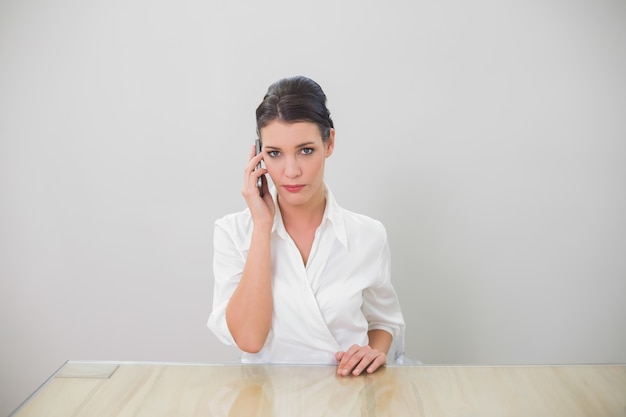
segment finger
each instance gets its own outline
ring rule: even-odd
[[[248,162],[244,169],[244,185],[250,185],[249,183],[253,178],[256,185],[256,180],[267,172],[264,168],[260,166],[260,163],[263,159],[263,154],[255,154],[255,148],[256,147],[252,146]]]
[[[382,352],[380,355],[376,357],[374,361],[367,367],[367,373],[370,374],[376,371],[377,369],[386,364],[386,355]]]
[[[267,179],[263,177],[267,173],[267,169],[261,168],[251,172],[245,177],[244,184],[243,194],[253,196],[260,196],[258,185],[258,181],[260,178],[263,191],[264,192],[263,197],[268,196],[272,197],[269,193],[269,188],[267,183]]]
[[[339,367],[339,371],[343,376],[347,375],[354,370],[356,366],[371,349],[369,346],[363,346],[353,345],[346,353],[342,359]]]
[[[354,367],[352,374],[356,376],[361,374],[364,370],[369,368],[381,354],[380,352],[375,350],[371,350],[366,354],[363,357]]]
[[[257,186],[257,179],[259,175],[262,175],[262,173],[257,173],[256,171],[246,174],[243,180],[243,185],[241,191],[244,198],[245,198],[249,205],[258,198],[262,198],[260,194],[259,190]]]
[[[260,163],[263,159],[263,154],[259,154],[257,155],[251,155],[247,165],[246,166],[244,170],[247,173],[252,171],[255,170]]]
[[[343,353],[341,361],[339,365],[340,369],[346,367],[349,362],[354,355],[358,352],[361,347],[358,345],[352,345],[349,349],[344,352]]]

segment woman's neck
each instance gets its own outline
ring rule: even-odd
[[[322,221],[326,204],[326,196],[325,189],[322,188],[319,196],[310,200],[307,204],[295,206],[293,205],[281,205],[279,197],[278,202],[282,218],[285,229],[292,239],[299,251],[305,266],[307,265],[310,253],[315,237],[315,233]]]
[[[324,187],[320,191],[319,195],[312,199],[307,204],[295,206],[291,205],[282,205],[279,197],[278,202],[283,222],[288,231],[291,228],[299,229],[306,228],[317,228],[322,220],[326,205],[326,193]]]

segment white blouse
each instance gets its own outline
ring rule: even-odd
[[[263,349],[255,354],[242,352],[242,363],[335,364],[335,352],[348,349],[353,344],[368,345],[368,331],[375,329],[385,330],[402,341],[405,325],[397,296],[390,279],[390,255],[386,232],[382,223],[369,217],[351,212],[338,206],[331,192],[327,189],[327,203],[323,219],[317,230],[306,266],[295,244],[286,231],[277,205],[275,220],[271,238],[273,313],[271,329]],[[253,223],[248,209],[228,215],[215,222],[214,243],[214,288],[213,309],[207,325],[223,343],[236,344],[226,324],[225,312],[228,301],[239,283],[250,245]],[[276,203],[275,190],[271,191]]]

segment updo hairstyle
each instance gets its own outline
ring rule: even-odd
[[[274,120],[279,120],[287,123],[302,122],[311,122],[317,124],[324,142],[330,138],[330,130],[335,127],[326,106],[327,98],[321,87],[315,81],[303,76],[295,76],[278,80],[270,86],[263,100],[256,110],[257,132],[260,138],[260,130]]]

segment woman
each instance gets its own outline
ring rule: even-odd
[[[309,78],[299,76],[280,80],[273,84],[256,110],[257,131],[263,147],[258,155],[252,147],[244,174],[243,195],[248,207],[245,211],[228,215],[216,221],[214,240],[214,266],[215,284],[213,309],[207,325],[225,343],[234,344],[243,352],[242,361],[250,363],[337,364],[338,375],[371,373],[387,362],[386,357],[394,336],[401,336],[404,330],[404,322],[396,294],[390,281],[389,249],[385,229],[379,221],[340,208],[324,180],[324,167],[335,146],[335,129],[326,104],[326,97],[320,86]],[[274,188],[269,189],[266,174],[273,180]],[[256,186],[260,178],[262,191]],[[257,167],[263,161],[265,168]]]

